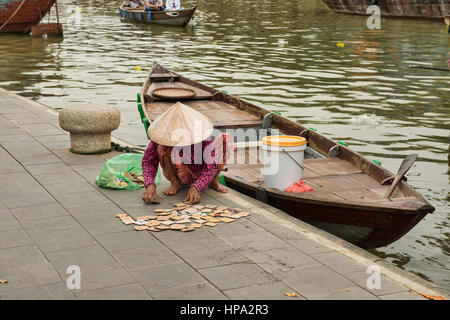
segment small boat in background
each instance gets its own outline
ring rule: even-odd
[[[37,26],[50,10],[57,0],[4,0],[0,2],[0,32],[21,33],[27,33],[31,32],[33,26]]]
[[[272,133],[278,132],[283,135],[303,136],[307,141],[303,173],[305,182],[314,188],[313,192],[299,193],[291,193],[267,187],[264,182],[264,177],[260,170],[264,166],[259,156],[260,140],[236,144],[237,150],[234,155],[235,159],[226,165],[224,175],[227,186],[286,212],[292,216],[307,222],[364,248],[375,248],[385,246],[401,238],[427,215],[435,210],[416,190],[402,179],[397,186],[392,173],[349,148],[293,121],[238,98],[177,74],[166,69],[155,62],[138,98],[138,108],[146,130],[156,118],[162,114],[177,101],[181,101],[188,106],[202,113],[212,121],[215,128],[223,131],[231,129],[265,129]],[[179,89],[195,93],[175,100],[163,97],[154,93],[162,89]],[[386,197],[391,186],[396,189],[391,196]]]
[[[376,5],[380,7],[381,13],[381,17],[397,17],[435,20],[442,19],[450,13],[450,5],[448,0],[407,0],[397,1],[375,0],[355,0],[351,1],[333,0],[322,0],[327,6],[335,12],[340,13],[360,15],[367,15],[366,11],[369,6]]]
[[[197,8],[197,6],[190,9],[185,9],[174,11],[146,11],[142,8],[138,8],[134,9],[130,7],[126,7],[125,4],[127,2],[123,2],[119,8],[119,15],[122,20],[134,21],[139,22],[153,24],[165,25],[178,26],[185,26],[189,23],[193,16]]]

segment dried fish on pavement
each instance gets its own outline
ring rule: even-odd
[[[181,230],[185,228],[186,226],[183,224],[174,224],[170,226],[170,229],[175,230]]]
[[[143,225],[145,226],[136,226],[133,228],[137,231],[142,231],[150,229],[148,228],[150,227]]]
[[[160,221],[152,220],[154,221],[147,222],[145,225],[151,227],[158,226],[162,223]]]
[[[133,224],[136,222],[132,219],[126,219],[122,220],[123,223],[127,225],[132,224]]]
[[[209,222],[208,222],[204,224],[206,226],[213,227],[217,225],[217,223]]]

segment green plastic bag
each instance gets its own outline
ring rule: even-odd
[[[105,164],[96,180],[97,185],[104,188],[128,190],[137,190],[144,187],[143,185],[133,182],[122,174],[128,172],[131,173],[136,173],[142,176],[142,164],[143,154],[126,153],[108,160]],[[154,183],[159,183],[161,179],[160,175],[160,171],[159,169]],[[126,183],[121,185],[121,182],[125,182]]]

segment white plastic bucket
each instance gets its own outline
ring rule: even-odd
[[[297,182],[303,177],[303,171],[304,151],[306,148],[306,141],[304,138],[296,136],[270,136],[263,139],[261,145],[263,152],[264,167],[263,171],[265,182],[265,186],[284,191],[288,187]]]

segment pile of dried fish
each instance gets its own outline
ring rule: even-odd
[[[233,222],[242,217],[245,217],[251,214],[238,208],[230,208],[225,206],[213,205],[195,205],[191,206],[184,203],[178,203],[171,209],[154,209],[155,215],[151,215],[139,217],[135,220],[130,216],[124,213],[116,215],[124,224],[135,224],[134,229],[138,231],[148,230],[156,232],[167,230],[177,230],[185,232],[191,231],[204,226],[213,227],[221,222],[228,223]]]

